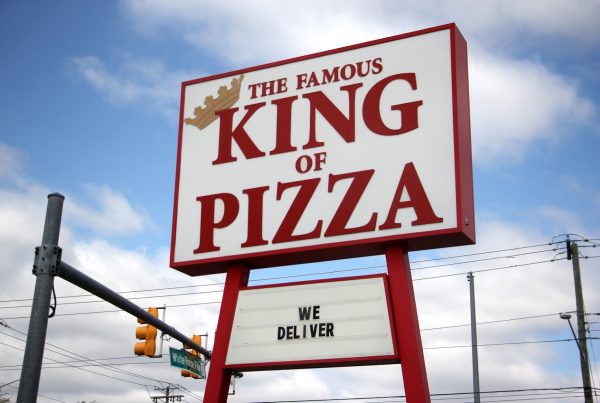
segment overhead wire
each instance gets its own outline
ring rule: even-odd
[[[480,252],[443,257],[411,261],[410,264],[415,264],[433,261],[453,260],[459,258],[478,256],[490,254],[501,253],[552,245],[552,243],[540,244]],[[368,266],[330,271],[278,277],[274,277],[251,279],[250,282],[257,282],[275,280],[297,277],[315,276],[362,270],[366,270],[386,267],[386,264]],[[463,264],[474,263],[484,261],[511,258],[533,254],[556,251],[556,248],[541,251],[525,252],[521,253],[476,260],[457,262],[439,265],[411,268],[412,271]],[[184,286],[155,288],[136,290],[119,291],[120,294],[160,291],[168,290],[201,287],[222,286],[225,282],[217,282],[215,283]],[[58,297],[58,299],[90,297],[91,293],[63,296]],[[32,298],[20,299],[0,300],[0,303],[7,303],[28,301],[32,301]],[[170,295],[157,295],[159,296],[139,297],[133,297],[129,299],[136,299],[168,296]],[[102,302],[102,300],[95,300],[93,301],[85,301],[80,303]],[[187,293],[172,295],[175,296],[184,296],[189,294]],[[209,291],[205,293],[217,292],[219,291]],[[190,294],[201,294],[202,292]],[[29,305],[21,307],[31,307]],[[64,301],[63,304],[68,304]],[[0,307],[1,309],[6,307]]]
[[[454,273],[423,277],[413,279],[414,282],[419,281],[459,276],[465,275],[469,273],[479,273],[523,267],[547,263],[551,263],[562,260],[566,260],[566,258],[560,258],[524,263],[517,263],[509,265],[477,270],[471,270],[463,272]],[[310,276],[315,276],[360,270],[378,267],[379,266],[368,266],[370,267],[365,267],[328,271],[306,274],[298,274],[260,279],[254,280],[257,281],[276,280],[305,277]],[[101,311],[67,313],[57,314],[54,316],[62,316],[86,314],[117,312],[121,312],[121,310],[103,310]],[[206,302],[182,304],[170,304],[169,307],[176,307],[209,304],[220,303],[220,301],[212,301],[210,302]],[[3,320],[22,319],[30,318],[29,316],[20,316],[16,317],[4,317]],[[201,292],[197,294],[210,293],[208,292]],[[161,296],[152,296],[155,298],[159,298]],[[100,300],[96,302],[105,302]],[[182,296],[186,294],[178,294]]]
[[[62,403],[68,403],[68,402],[54,398],[41,394],[38,391],[37,396],[37,397],[41,397],[46,399]],[[12,385],[7,385],[8,387],[19,390],[18,389],[18,388]]]
[[[164,383],[166,382],[125,370],[119,368],[115,368],[108,364],[106,364],[73,352],[48,342],[46,342],[45,350],[55,354],[64,356],[72,359],[75,358],[81,358],[80,362],[93,362],[97,364],[93,366],[100,367],[124,375],[152,381],[158,384]],[[59,361],[48,357],[45,358],[57,364],[65,364],[65,366],[75,368],[94,373],[99,375],[121,380],[127,382],[132,382],[123,379],[117,378],[87,370],[78,366],[72,365],[68,363]],[[0,334],[3,334],[20,341],[25,342],[27,341],[20,338],[1,331]],[[25,336],[25,333],[11,327],[10,329]],[[48,347],[49,346],[65,352],[65,353],[60,352]],[[139,383],[133,382],[139,385]],[[20,349],[16,348],[19,350],[24,351]]]
[[[560,387],[538,388],[509,389],[503,390],[481,391],[482,399],[492,398],[511,397],[547,396],[563,394],[567,397],[572,397],[568,393],[573,394],[577,393],[578,398],[583,392],[583,387],[578,386],[576,387]],[[389,395],[387,396],[351,397],[339,398],[296,399],[292,400],[280,400],[262,401],[259,403],[294,403],[327,402],[362,401],[368,400],[370,403],[374,403],[378,399],[386,403],[397,401],[406,401],[406,395]],[[451,400],[464,399],[473,395],[473,392],[452,392],[450,393],[430,393],[431,400]],[[491,396],[503,394],[505,396]],[[401,400],[388,400],[390,399],[403,399]]]
[[[365,270],[385,267],[385,265],[373,265],[375,266],[362,267],[315,273],[289,276],[253,279],[254,282],[300,277],[315,276],[360,270]],[[519,250],[534,247],[545,246],[550,244],[542,244],[529,247],[522,247],[470,254],[441,258],[420,260],[411,263],[419,263],[429,261],[437,261],[485,254]],[[502,259],[516,257],[514,255],[457,262],[446,264],[429,266],[420,268],[414,268],[413,270],[421,270],[433,268],[466,264],[497,259]],[[489,271],[507,269],[551,262],[565,259],[551,259],[542,261],[517,264],[492,268],[476,270],[470,272],[485,272]],[[154,289],[126,291],[122,293],[130,293],[154,291],[162,291],[168,289],[177,289],[221,285],[224,283],[214,283],[201,285],[174,287],[158,288]],[[221,290],[201,292],[167,295],[161,295],[165,297],[174,296],[205,294],[223,292]],[[462,275],[468,272],[458,273],[420,278],[413,281]],[[519,256],[540,253],[553,252],[557,248],[540,251],[528,252],[517,255]],[[217,304],[221,301],[215,301],[213,302],[207,302],[188,304],[180,304],[174,306],[185,306],[207,304]],[[525,342],[517,343],[493,343],[489,345],[525,344]],[[67,315],[88,314],[87,312],[79,313],[57,314],[57,316]],[[161,296],[135,297],[131,299],[153,298],[160,297]],[[566,340],[544,341],[536,341],[539,342],[548,342],[571,341],[574,339],[568,339]],[[72,298],[86,296],[90,294],[84,295],[61,297],[64,298]],[[96,313],[113,312],[118,312],[121,310],[112,310],[108,311],[100,311]],[[100,302],[102,301],[84,301],[79,303],[83,303]],[[512,318],[503,321],[519,320],[522,318]],[[502,321],[490,321],[489,323],[498,323]],[[423,331],[430,330],[435,330],[435,327],[430,329],[423,329]],[[64,305],[77,303],[72,303],[63,302]],[[453,327],[466,326],[464,325],[454,325]],[[538,317],[549,316],[552,314],[538,316]],[[17,300],[0,301],[1,302],[8,302]],[[5,318],[8,319],[16,319],[14,318]]]

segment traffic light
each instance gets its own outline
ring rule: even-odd
[[[145,324],[144,326],[140,326],[136,328],[136,338],[139,340],[144,340],[135,344],[134,349],[134,353],[137,355],[145,355],[151,358],[155,356],[156,349],[156,345],[157,329],[153,326],[138,318],[138,324]],[[158,308],[148,308],[148,312],[155,317],[158,317]]]
[[[200,377],[199,375],[187,370],[183,369],[181,369],[181,376],[186,377],[191,377],[195,379],[199,379]],[[199,358],[200,358],[200,355],[198,351],[186,345],[184,345],[184,350],[189,353]],[[200,345],[202,344],[201,337],[200,335],[192,335],[192,340],[196,343]]]

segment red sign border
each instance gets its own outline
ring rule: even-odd
[[[183,82],[181,90],[181,101],[173,214],[170,259],[170,267],[192,276],[213,274],[226,272],[228,267],[235,262],[243,262],[254,268],[261,268],[383,254],[386,244],[401,241],[411,250],[418,250],[470,244],[475,243],[475,227],[470,129],[467,51],[466,41],[454,23],[448,24],[321,52]],[[177,262],[175,260],[175,251],[181,159],[181,151],[184,116],[185,88],[189,85],[297,62],[435,32],[449,30],[450,34],[452,81],[453,115],[457,221],[456,227],[446,229],[355,240],[282,249],[254,252]]]
[[[250,371],[276,370],[349,366],[395,364],[400,363],[400,359],[397,346],[395,340],[397,340],[396,329],[391,303],[388,274],[375,274],[371,275],[367,275],[327,279],[311,280],[296,282],[240,287],[239,292],[250,290],[312,284],[336,282],[341,282],[374,278],[382,278],[384,283],[384,288],[390,328],[394,352],[392,355],[354,357],[345,358],[282,361],[258,363],[249,363],[225,365],[225,368],[237,370]]]

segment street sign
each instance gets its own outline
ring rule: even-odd
[[[171,366],[178,367],[187,370],[196,374],[202,378],[206,378],[206,366],[205,361],[201,359],[182,350],[177,349],[170,347],[170,362]]]

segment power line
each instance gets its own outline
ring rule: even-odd
[[[555,313],[545,314],[540,315],[536,315],[520,317],[504,319],[488,321],[477,322],[476,325],[483,325],[508,322],[523,320],[540,318],[547,317],[556,316],[560,314],[560,312]],[[442,330],[446,329],[472,326],[469,322],[468,324],[452,325],[444,326],[429,328],[423,328],[419,330],[424,331]]]
[[[482,343],[478,344],[478,347],[490,347],[505,346],[518,345],[541,344],[552,343],[571,342],[576,340],[572,338],[566,339],[538,340],[489,343]],[[56,360],[52,360],[56,366],[49,367],[49,369],[72,367],[73,368],[83,369],[83,367],[93,366],[94,367],[105,367],[109,365],[100,363],[99,364],[71,365],[70,362],[81,362],[96,361],[98,360],[86,359],[85,360],[62,362]],[[440,350],[445,349],[468,348],[473,347],[470,345],[455,345],[445,346],[423,347],[424,350]],[[21,351],[23,350],[0,341],[0,344],[6,345]],[[110,366],[119,365],[126,365],[131,363],[118,363],[114,364],[109,364]],[[165,381],[153,380],[159,383],[169,383]],[[589,340],[595,340],[600,338],[589,338]],[[167,363],[167,361],[161,361],[157,363]],[[142,377],[152,380],[152,378]],[[60,365],[64,363],[64,367]],[[17,367],[16,365],[10,367]]]
[[[411,264],[415,264],[433,261],[453,260],[452,259],[515,251],[551,245],[554,243],[547,243],[518,247],[510,248],[444,257],[419,260],[411,261]],[[447,264],[413,268],[410,270],[421,270],[454,265],[474,263],[484,261],[511,258],[540,253],[557,251],[557,247],[540,251],[526,252],[483,259],[477,259],[468,261],[456,262]],[[326,272],[319,272],[310,274],[279,277],[253,279],[249,282],[256,282],[297,277],[314,276],[325,274],[329,274],[386,267],[385,265],[374,265],[371,266],[352,268]],[[120,294],[171,290],[188,288],[218,286],[224,285],[223,281],[218,283],[171,287],[166,287],[137,290],[119,291]],[[91,294],[80,294],[58,297],[59,299],[89,297]],[[0,300],[0,303],[7,303],[29,301],[33,300],[30,298],[22,299]],[[182,296],[194,294],[200,294],[205,292],[200,292],[196,293],[189,293],[175,294],[172,296]],[[102,302],[102,300],[95,301],[83,301],[80,303]],[[153,298],[151,297],[133,297],[129,299]],[[152,297],[168,296],[170,295],[159,295]],[[207,293],[220,291],[208,291]],[[22,307],[31,307],[29,305]]]
[[[210,291],[193,292],[187,293],[171,294],[167,294],[144,296],[128,298],[131,300],[171,297],[187,296],[204,294],[221,293],[224,291],[222,290],[212,290]],[[65,302],[61,302],[60,305],[74,305],[78,304],[99,303],[103,303],[107,302],[101,299],[87,301]],[[30,308],[32,305],[18,305],[16,306],[0,307],[0,309]]]
[[[583,387],[564,387],[542,388],[511,389],[503,390],[483,391],[479,392],[489,398],[502,397],[533,396],[538,395],[548,395],[560,393],[581,393]],[[259,403],[297,403],[347,401],[360,401],[368,400],[372,402],[375,399],[403,399],[402,401],[406,400],[406,395],[390,395],[386,396],[373,396],[365,397],[343,398],[331,398],[309,399],[262,401]],[[453,392],[449,393],[431,393],[432,400],[443,400],[462,399],[472,395],[472,392]],[[496,394],[506,394],[509,393],[520,393],[520,395],[496,396],[489,396]],[[541,394],[536,392],[548,392]],[[387,403],[392,401],[386,400]]]
[[[567,342],[576,341],[572,338],[567,339],[540,340],[528,341],[505,342],[493,343],[478,343],[477,346],[480,347],[490,347],[501,346],[516,345],[539,344],[552,343]],[[433,347],[423,347],[424,350],[447,349],[460,348],[470,348],[473,346],[470,344],[468,345],[439,346]],[[597,338],[588,338],[591,339],[599,339]]]
[[[95,366],[110,370],[110,371],[137,378],[146,379],[161,384],[166,382],[131,372],[132,371],[126,371],[119,368],[114,368],[107,364],[102,363],[54,345],[50,343],[45,344],[66,352],[67,354],[54,350],[51,348],[45,347],[46,350],[56,354],[71,358],[81,357],[83,362],[98,362]],[[143,386],[142,384],[124,379],[115,377],[109,375],[96,372],[77,366],[65,363],[65,367],[69,367],[78,369],[98,375]],[[0,332],[0,333],[8,336],[20,341],[25,342],[27,341],[4,332]],[[47,357],[46,359],[55,363],[61,363],[60,361]],[[25,350],[13,346],[9,346],[21,351]],[[11,329],[18,333],[24,334],[24,333],[12,328]],[[7,344],[1,342],[1,344]]]
[[[546,263],[553,263],[562,260],[566,260],[566,258],[561,258],[557,259],[553,259],[533,262],[526,263],[516,264],[485,269],[475,270],[471,270],[467,272],[462,272],[449,274],[418,278],[412,281],[418,281],[436,279],[450,277],[467,275],[469,272],[474,273],[482,273],[500,270],[511,269],[519,267],[523,267],[541,264]]]
[[[506,256],[493,257],[489,258],[477,259],[468,261],[464,261],[454,262],[443,264],[427,266],[423,267],[411,268],[411,271],[425,270],[426,269],[444,267],[456,265],[475,263],[494,260],[516,258],[516,257],[529,255],[541,253],[553,252],[557,250],[555,247],[554,249],[550,249],[546,250],[529,252],[525,253],[517,254]]]
[[[55,398],[54,398],[41,394],[38,392],[37,396],[40,397],[50,400],[62,403],[69,403]],[[9,385],[7,386],[18,390],[18,388],[12,385]]]
[[[547,263],[552,263],[563,260],[567,258],[557,258],[559,259],[554,259],[516,264],[485,269],[473,270],[468,271],[472,273],[482,273],[501,270],[512,269],[520,267],[525,267]],[[308,274],[300,274],[262,279],[259,281],[268,280],[274,280],[294,278],[323,275],[344,272],[359,270],[363,270],[366,268],[354,268],[352,269],[345,269],[323,272]],[[61,316],[83,315],[92,314],[106,313],[123,312],[118,309],[109,310],[81,312],[55,314],[56,317]],[[460,272],[458,273],[453,273],[419,278],[413,279],[413,282],[466,275],[469,272]],[[219,304],[221,301],[212,301],[208,302],[204,302],[168,305],[172,308],[177,307],[214,304]],[[16,316],[14,317],[3,317],[4,320],[28,319],[30,316]]]

